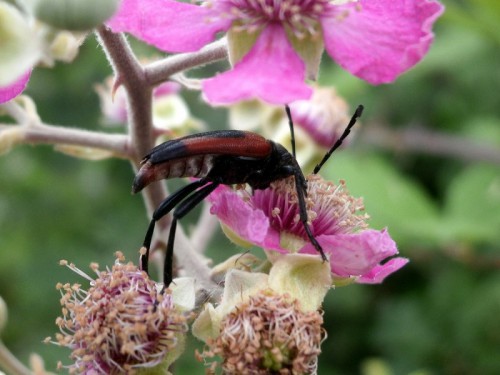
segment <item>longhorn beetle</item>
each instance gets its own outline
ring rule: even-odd
[[[285,106],[291,132],[292,154],[279,144],[248,131],[228,130],[211,131],[187,136],[165,142],[155,147],[141,160],[141,167],[134,179],[132,192],[137,193],[152,182],[163,179],[186,177],[196,177],[200,179],[187,185],[166,198],[154,212],[145,237],[140,261],[142,270],[148,273],[148,259],[155,223],[174,209],[167,245],[164,266],[164,288],[168,287],[173,277],[173,250],[177,221],[182,218],[220,185],[247,184],[253,189],[265,189],[273,182],[294,175],[298,201],[300,220],[310,241],[320,254],[323,260],[327,259],[320,245],[313,235],[308,221],[305,198],[307,193],[307,182],[295,157],[295,141],[290,108]],[[317,173],[335,150],[341,145],[362,113],[363,108],[360,104],[343,133],[312,172]]]

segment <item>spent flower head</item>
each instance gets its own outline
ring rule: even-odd
[[[158,293],[162,286],[155,283],[143,272],[131,263],[124,264],[122,253],[117,253],[117,260],[112,268],[100,272],[96,263],[90,266],[97,275],[97,279],[93,279],[75,266],[64,261],[62,263],[88,280],[91,286],[87,291],[78,284],[58,284],[57,288],[61,291],[61,302],[63,315],[56,322],[61,331],[56,337],[56,343],[72,350],[71,357],[75,363],[65,366],[72,373],[112,374],[129,373],[139,370],[149,369],[153,371],[159,368],[165,371],[183,350],[184,336],[187,330],[186,316],[176,308],[173,296],[168,289],[163,293]]]
[[[203,93],[212,104],[227,104],[246,99],[259,98],[269,103],[280,104],[310,97],[312,91],[304,82],[306,78],[316,78],[323,49],[341,66],[355,75],[373,84],[388,83],[420,61],[427,52],[433,39],[432,26],[443,10],[443,6],[435,0],[412,0],[404,1],[382,0],[258,0],[217,0],[199,1],[199,5],[173,0],[123,0],[119,11],[107,24],[116,32],[125,31],[163,50],[170,52],[185,52],[198,50],[211,41],[221,32],[227,31],[230,60],[233,65],[233,69],[203,82]]]
[[[253,273],[235,269],[230,270],[226,275],[224,295],[220,304],[215,308],[208,303],[193,325],[193,334],[207,343],[206,349],[199,357],[207,362],[215,356],[220,356],[222,360],[221,367],[225,373],[252,374],[282,373],[305,374],[316,374],[318,356],[320,352],[320,346],[325,336],[322,326],[322,315],[318,310],[331,284],[329,266],[316,257],[297,254],[279,257],[268,274]],[[212,371],[218,366],[218,362],[212,362]]]
[[[200,355],[206,360],[211,357],[218,356],[223,358],[222,368],[225,373],[238,374],[267,374],[276,372],[282,374],[313,374],[317,372],[317,360],[320,353],[320,346],[325,336],[322,326],[323,320],[321,315],[318,311],[301,312],[299,300],[291,299],[288,294],[281,295],[269,290],[263,290],[258,294],[250,296],[248,300],[237,305],[238,306],[223,318],[221,326],[221,333],[216,339],[207,341],[208,349]]]

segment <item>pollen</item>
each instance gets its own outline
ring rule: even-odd
[[[313,223],[313,227],[316,233],[327,234],[352,233],[369,227],[366,221],[370,218],[366,213],[359,213],[365,209],[362,198],[356,198],[350,195],[345,186],[345,181],[341,180],[338,185],[324,180],[320,175],[310,175],[308,178],[308,195],[313,202],[312,210],[317,214],[316,219]]]
[[[62,315],[56,322],[62,332],[57,334],[55,344],[72,349],[71,357],[75,363],[65,366],[71,373],[87,373],[104,374],[131,373],[142,368],[153,367],[161,363],[169,352],[177,346],[177,335],[187,332],[186,317],[177,312],[168,288],[164,295],[157,295],[157,285],[132,263],[123,264],[123,254],[117,253],[117,260],[112,268],[99,272],[97,264],[92,264],[91,269],[99,275],[95,280],[73,265],[68,265],[71,269],[91,282],[91,287],[85,291],[80,284],[57,284],[61,294]]]
[[[320,346],[325,336],[322,326],[323,320],[321,313],[316,311],[310,312],[301,312],[299,301],[291,299],[289,295],[281,295],[269,290],[255,294],[247,301],[239,305],[223,318],[220,336],[214,340],[209,340],[207,349],[199,356],[205,360],[219,355],[222,359],[221,367],[224,373],[253,374],[267,374],[271,373],[288,374],[315,374],[317,370],[317,358],[321,351]],[[215,370],[217,363],[211,363],[211,369]]]
[[[307,182],[308,187],[306,201],[308,220],[314,235],[352,233],[368,227],[366,222],[368,215],[360,212],[364,209],[363,199],[352,197],[347,190],[344,181],[340,181],[337,185],[331,182],[325,181],[320,175],[310,175]],[[307,236],[300,220],[295,182],[293,176],[273,183],[270,189],[255,191],[252,201],[255,207],[264,211],[269,218],[272,227],[281,233],[286,233],[306,240]]]

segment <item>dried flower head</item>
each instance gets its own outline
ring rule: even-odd
[[[221,365],[224,372],[232,374],[267,374],[271,373],[288,374],[315,374],[317,370],[317,358],[321,351],[320,346],[325,336],[325,332],[322,328],[323,319],[321,313],[314,311],[302,312],[298,299],[293,299],[287,294],[279,294],[269,289],[252,295],[245,301],[239,304],[223,318],[221,325],[221,334],[215,339],[207,340],[208,349],[201,354],[201,358],[222,357],[223,361]],[[212,371],[218,366],[215,361],[212,365]]]
[[[168,289],[162,295],[158,292],[160,288],[132,263],[123,264],[123,254],[117,253],[117,259],[114,266],[103,271],[99,271],[97,263],[90,266],[98,277],[94,280],[73,265],[64,261],[60,262],[90,281],[91,287],[86,291],[78,284],[58,284],[57,288],[61,291],[61,301],[63,316],[55,320],[62,333],[56,335],[57,344],[70,348],[74,364],[66,366],[71,373],[111,374],[126,373],[133,373],[135,369],[149,368],[160,366],[167,368],[180,352],[183,336],[187,329],[185,316],[176,310],[172,295]]]

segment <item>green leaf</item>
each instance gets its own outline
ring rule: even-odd
[[[470,0],[465,2],[465,4],[453,0],[451,1],[446,1],[446,11],[443,18],[445,20],[458,25],[467,27],[471,30],[479,32],[495,41],[496,43],[500,43],[499,33],[500,31],[500,25],[498,22],[498,18],[500,15],[500,3],[496,0]]]
[[[446,219],[449,223],[450,236],[462,241],[484,241],[496,243],[500,240],[500,168],[489,165],[476,165],[468,168],[456,177],[450,185],[445,203],[444,214]]]
[[[379,229],[387,227],[392,236],[400,245],[405,242],[417,240],[421,242],[433,243],[439,240],[439,221],[437,209],[434,204],[420,187],[408,178],[402,175],[384,159],[371,154],[360,155],[350,154],[347,150],[337,154],[326,168],[321,172],[325,177],[335,182],[341,179],[345,179],[347,188],[354,197],[363,197],[366,209],[371,218],[369,226]]]

